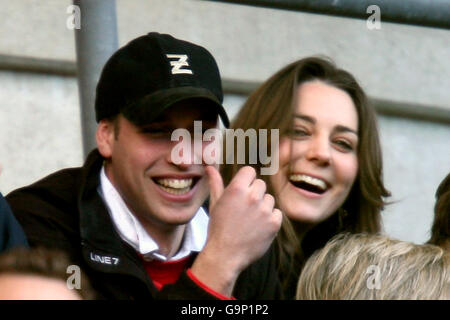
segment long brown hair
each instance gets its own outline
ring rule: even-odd
[[[288,135],[291,130],[294,112],[294,96],[300,84],[310,81],[319,80],[347,92],[354,102],[358,115],[358,125],[359,141],[357,153],[359,167],[357,176],[348,197],[339,211],[347,213],[344,215],[335,213],[331,217],[317,225],[301,239],[294,229],[292,222],[285,217],[280,231],[276,239],[279,252],[279,272],[284,287],[295,286],[299,271],[304,260],[336,234],[343,231],[376,233],[381,230],[380,211],[385,205],[383,198],[390,195],[389,191],[384,187],[382,179],[382,158],[375,112],[362,89],[352,75],[344,70],[338,69],[332,61],[326,58],[318,57],[310,57],[293,62],[283,68],[272,76],[251,94],[232,123],[231,128],[252,129],[279,129],[280,137]],[[251,165],[260,173],[261,164],[239,164],[234,160],[234,164],[224,165],[222,171],[225,183],[228,183],[240,168],[245,165]],[[259,176],[266,182],[269,193],[274,194],[268,176]],[[269,145],[267,150],[271,150]]]

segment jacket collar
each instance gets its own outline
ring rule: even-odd
[[[86,263],[92,268],[98,271],[133,275],[143,280],[146,279],[148,284],[148,277],[142,265],[141,260],[137,254],[129,245],[122,241],[115,229],[104,203],[97,191],[97,188],[100,182],[100,172],[104,159],[99,153],[96,148],[89,154],[83,167],[81,176],[80,187],[77,200],[80,219],[80,233],[82,245],[83,257]]]
[[[104,164],[100,173],[100,185],[97,190],[104,201],[114,226],[121,239],[133,247],[138,254],[143,256],[145,260],[151,260],[155,259],[164,261],[168,261],[166,257],[160,254],[159,247],[150,234],[148,234],[141,222],[137,219],[128,207],[122,197],[106,175]],[[190,255],[194,252],[201,252],[206,242],[209,217],[201,206],[192,218],[186,225],[182,242],[178,251],[170,260],[178,260],[186,257]]]

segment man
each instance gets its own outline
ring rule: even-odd
[[[24,232],[11,211],[10,207],[0,192],[0,253],[16,247],[29,247]],[[0,175],[1,173],[1,165],[0,167]]]
[[[220,76],[215,60],[203,47],[162,34],[150,33],[132,41],[113,55],[105,65],[97,87],[96,118],[99,123],[96,136],[98,148],[90,154],[82,168],[68,169],[53,174],[34,184],[11,193],[8,198],[32,245],[41,245],[63,249],[86,270],[94,288],[106,298],[133,299],[165,298],[174,299],[207,299],[211,298],[270,299],[280,297],[271,250],[267,251],[281,224],[281,212],[274,208],[274,199],[265,193],[265,185],[250,167],[243,168],[225,190],[216,167],[202,165],[202,155],[195,151],[188,157],[191,161],[175,164],[171,151],[177,142],[171,141],[171,132],[180,128],[193,132],[194,120],[201,120],[203,129],[216,128],[219,115],[226,126],[229,122],[222,104],[223,97]],[[208,188],[211,192],[209,217],[201,206],[208,196]]]
[[[0,192],[0,253],[16,247],[26,247],[28,246],[26,238],[24,233],[21,227],[14,216],[8,204]]]

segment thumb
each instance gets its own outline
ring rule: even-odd
[[[213,166],[206,166],[205,170],[207,174],[208,177],[208,181],[210,189],[210,202],[209,209],[210,213],[218,200],[222,195],[224,191],[224,187],[223,180],[218,170]]]

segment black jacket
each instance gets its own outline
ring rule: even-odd
[[[160,292],[156,289],[145,270],[142,262],[135,250],[120,238],[113,225],[104,203],[97,190],[100,181],[99,175],[103,159],[95,149],[88,157],[83,167],[60,170],[29,186],[11,192],[7,198],[18,220],[22,225],[31,246],[42,246],[61,249],[67,252],[74,263],[79,265],[89,278],[94,289],[99,292],[101,298],[112,299],[210,299],[215,298],[195,284],[184,271],[177,282],[166,286]],[[281,293],[275,267],[275,258],[272,247],[262,258],[243,272],[238,279],[233,294],[237,299],[279,299]]]

